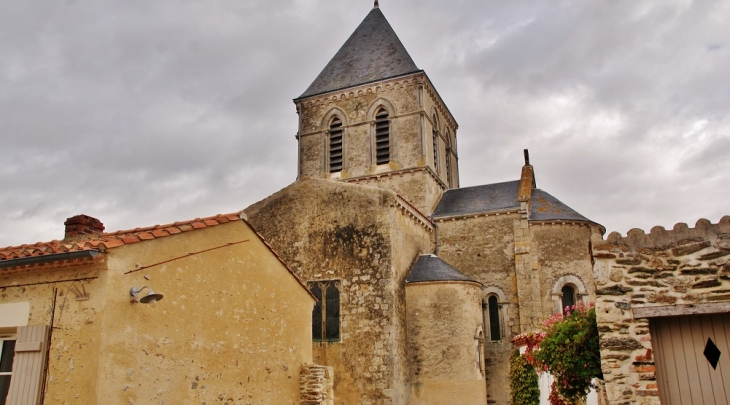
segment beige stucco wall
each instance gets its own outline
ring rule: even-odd
[[[390,191],[357,185],[313,179],[303,179],[245,210],[250,220],[270,242],[303,280],[341,280],[340,304],[341,338],[339,342],[313,343],[313,354],[315,363],[334,366],[336,403],[344,405],[367,404],[402,404],[407,395],[405,340],[405,313],[403,279],[413,260],[420,254],[431,249],[431,231],[416,221]]]
[[[406,290],[408,333],[408,343],[410,359],[411,394],[408,403],[412,405],[449,404],[487,404],[486,383],[482,374],[479,354],[482,318],[481,301],[481,284],[469,282],[425,282],[408,284]]]
[[[299,404],[299,374],[302,365],[311,363],[311,313],[314,299],[242,220],[109,249],[96,264],[68,270],[48,269],[31,273],[10,275],[2,281],[6,284],[95,276],[100,277],[83,284],[90,297],[88,301],[76,301],[68,283],[54,283],[59,290],[50,352],[49,383],[45,404],[214,403]],[[30,287],[6,287],[2,302],[29,300],[31,304],[30,324],[49,324],[53,283]],[[147,285],[166,296],[155,306],[130,302],[129,288]],[[131,270],[148,267],[126,275]]]
[[[97,359],[100,352],[100,329],[105,307],[106,284],[108,279],[105,260],[101,259],[94,263],[74,267],[56,268],[50,271],[36,267],[28,269],[11,268],[3,270],[0,277],[0,303],[29,303],[30,309],[27,325],[50,325],[53,313],[54,327],[50,350],[46,404],[58,404],[97,403],[96,390],[98,379]],[[88,292],[88,300],[76,301],[75,290]],[[83,279],[88,280],[69,282],[64,282],[59,280]],[[56,302],[55,313],[53,309],[54,296]]]

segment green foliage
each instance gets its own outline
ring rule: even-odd
[[[532,353],[535,365],[550,372],[554,378],[553,389],[568,403],[580,403],[586,396],[592,387],[592,378],[602,377],[600,359],[599,338],[594,307],[588,308],[581,305],[565,316],[557,315],[545,322],[546,332],[544,337],[539,344],[539,349]]]
[[[523,405],[539,405],[539,401],[540,393],[538,383],[538,376],[533,366],[529,363],[527,359],[519,354],[519,349],[512,354],[511,361],[511,365],[509,374],[511,394],[511,403]]]

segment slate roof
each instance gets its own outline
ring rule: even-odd
[[[431,254],[420,255],[416,262],[406,280],[407,283],[434,281],[469,281],[476,282],[457,270],[453,267],[435,255]]]
[[[490,184],[464,188],[447,190],[442,197],[432,215],[433,220],[443,217],[459,216],[499,211],[509,209],[516,209],[520,207],[518,199],[519,180],[507,182]],[[595,223],[577,212],[559,200],[543,190],[536,188],[532,189],[529,221],[579,221]]]
[[[507,182],[491,184],[447,190],[443,195],[432,215],[433,218],[463,215],[489,212],[513,208],[519,208],[520,205],[517,199],[519,184],[519,180]]]
[[[163,237],[218,225],[232,221],[240,220],[239,213],[230,213],[168,224],[106,233],[97,236],[91,235],[86,239],[71,242],[55,240],[48,242],[41,242],[0,248],[0,261],[28,257],[40,256],[59,253],[89,250],[103,250],[119,246]]]
[[[421,71],[417,67],[379,8],[374,8],[365,18],[310,86],[299,98],[307,97],[332,91],[372,82],[400,76]]]
[[[536,221],[563,220],[578,221],[593,222],[546,192],[540,189],[532,189],[530,216],[529,220]]]

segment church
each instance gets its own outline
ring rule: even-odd
[[[539,188],[526,149],[521,174],[500,183],[460,188],[456,120],[424,70],[417,66],[379,8],[378,2],[308,88],[294,100],[298,117],[298,176],[294,183],[244,210],[245,217],[260,232],[318,299],[312,315],[313,362],[333,368],[335,404],[509,404],[509,359],[514,347],[510,341],[517,334],[537,329],[548,316],[578,302],[596,301],[591,243],[602,240],[605,229]]]

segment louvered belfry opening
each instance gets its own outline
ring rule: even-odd
[[[438,158],[439,144],[438,140],[439,136],[439,131],[437,127],[437,119],[434,114],[433,121],[432,139],[433,145],[433,155],[434,169],[437,174],[439,171],[439,162]]]
[[[343,133],[342,122],[339,118],[335,117],[330,124],[329,135],[329,172],[332,173],[341,172],[343,165],[343,149],[342,144]]]
[[[375,114],[376,140],[376,164],[386,164],[390,162],[390,137],[388,113],[383,107]]]

